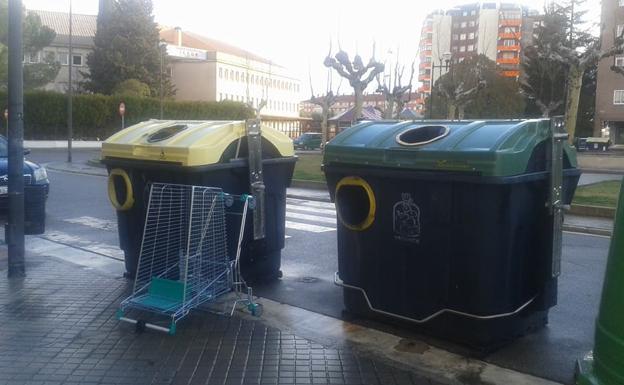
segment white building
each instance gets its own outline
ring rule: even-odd
[[[264,98],[268,103],[261,111],[263,118],[294,119],[299,117],[300,81],[289,73],[286,69],[259,56],[231,45],[176,28],[161,29],[161,39],[167,43],[166,50],[171,59],[171,78],[176,91],[175,98],[179,100],[212,101],[229,100],[252,103],[256,108]]]

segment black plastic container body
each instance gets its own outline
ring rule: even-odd
[[[230,194],[250,194],[248,163],[246,159],[239,159],[230,162],[191,168],[145,161],[135,161],[128,159],[108,159],[104,161],[108,169],[121,168],[127,173],[131,180],[135,202],[131,210],[117,211],[120,248],[124,251],[126,271],[132,276],[135,274],[139,257],[151,182],[157,182],[217,187]],[[284,246],[285,230],[285,216],[286,188],[290,185],[296,157],[263,159],[263,171],[265,187],[265,239],[253,240],[253,213],[249,209],[241,251],[241,270],[244,278],[251,281],[270,280],[280,276],[281,252]],[[241,219],[241,215],[226,215],[228,255],[235,259]],[[118,183],[117,192],[124,190],[123,183]]]
[[[552,218],[547,207],[549,179],[546,172],[499,178],[447,173],[422,172],[342,165],[324,166],[329,188],[340,212],[362,197],[336,196],[335,189],[342,177],[357,176],[366,181],[374,193],[375,217],[370,227],[362,231],[349,229],[340,219],[338,225],[339,276],[344,283],[365,289],[373,308],[419,321],[445,308],[481,316],[513,312],[530,301],[523,310],[510,316],[487,320],[446,313],[423,323],[399,321],[413,326],[419,331],[464,344],[482,350],[490,350],[546,323],[548,309],[557,303],[557,279],[552,277]],[[360,290],[344,288],[345,308],[352,313],[392,321],[397,319],[371,311]],[[575,169],[565,170],[564,200],[567,204],[571,201],[580,173]]]

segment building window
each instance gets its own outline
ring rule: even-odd
[[[619,0],[618,3],[618,4],[620,7],[624,6],[624,0]]]
[[[473,39],[475,38],[475,34],[474,32],[470,32],[468,35],[468,39]]]
[[[467,51],[470,52],[474,51],[474,45],[468,45],[467,47]]]
[[[617,55],[619,56],[615,56],[615,66],[620,67],[624,67],[624,56],[622,55]]]
[[[476,24],[474,20],[468,22],[469,27],[475,27]]]
[[[40,59],[40,57],[39,52],[32,53],[32,52],[27,54],[28,62],[31,63],[39,63]]]
[[[466,28],[467,26],[467,22],[463,21],[465,22],[461,22],[460,26],[462,27],[460,28]]]
[[[82,66],[83,60],[82,55],[73,55],[73,57],[72,64],[75,66]]]
[[[508,46],[506,47],[514,46],[516,45],[516,41],[514,40],[504,40],[503,42],[503,46]]]
[[[453,46],[452,49],[453,52],[457,52],[458,51],[458,47],[457,46]]]
[[[460,34],[460,40],[466,40],[466,34]]]
[[[459,37],[458,34],[453,34],[452,36],[452,40],[458,40]]]
[[[222,68],[219,68],[219,78],[222,78],[223,77],[223,73]]]
[[[613,100],[614,105],[620,105],[624,104],[624,90],[614,90],[614,102]]]
[[[466,46],[460,46],[460,52],[465,52],[466,50]]]
[[[617,25],[616,32],[616,36],[618,37],[622,36],[622,34],[624,30],[624,25],[620,24],[622,25]]]
[[[503,52],[502,54],[502,58],[505,59],[514,59],[516,57],[514,52]]]
[[[459,23],[455,22],[456,23],[453,23],[452,27],[454,28],[458,28],[459,27]]]
[[[468,11],[463,11],[462,15],[464,16],[468,16]]]
[[[472,10],[470,14],[473,16],[476,15],[476,10]]]

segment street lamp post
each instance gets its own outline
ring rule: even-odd
[[[440,68],[440,78],[442,75],[442,67],[448,72],[452,56],[451,52],[445,52],[439,60],[440,64],[436,66],[434,62],[432,65],[432,70],[430,88],[430,98],[429,115],[429,119],[432,119],[433,110],[434,90],[435,76],[435,72],[436,68]],[[442,63],[444,59],[444,65]]]

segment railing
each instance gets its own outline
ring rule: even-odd
[[[497,58],[497,61],[495,61],[499,64],[519,64],[520,62],[519,56],[514,58]]]
[[[521,47],[520,45],[504,46],[506,45],[500,45],[496,47],[498,51],[520,51]]]

